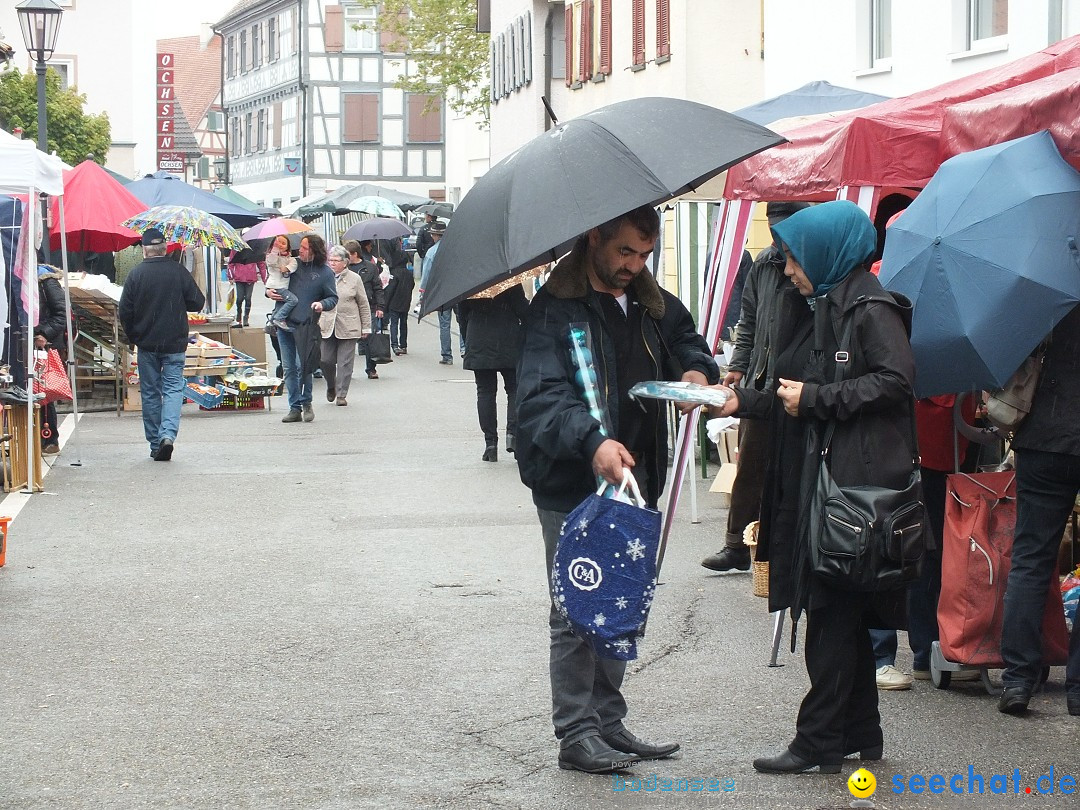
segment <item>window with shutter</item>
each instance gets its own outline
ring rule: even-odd
[[[263,109],[258,110],[257,125],[257,141],[256,150],[262,152],[266,150],[267,146],[267,122],[266,117],[267,111]]]
[[[579,79],[584,82],[592,78],[593,71],[592,57],[593,51],[592,43],[593,19],[593,0],[582,0],[581,9],[579,55]]]
[[[599,63],[598,72],[603,75],[610,75],[612,71],[611,46],[611,0],[599,0],[600,29],[599,34]]]
[[[272,140],[272,147],[276,149],[280,148],[282,144],[282,124],[283,106],[281,102],[276,102],[273,107]]]
[[[442,120],[442,98],[425,94],[408,94],[407,99],[407,141],[411,143],[438,143],[443,141]],[[435,106],[429,111],[425,112],[425,108],[432,99]]]
[[[236,74],[236,39],[235,35],[231,35],[227,38],[226,45],[226,70],[227,78],[233,78]]]
[[[267,58],[268,62],[273,62],[277,60],[280,51],[278,41],[277,17],[273,16],[268,20],[267,27]]]
[[[645,63],[645,0],[632,0],[632,65],[644,67]]]
[[[262,29],[261,22],[251,27],[252,53],[252,68],[258,68],[262,63],[262,36],[261,38]]]
[[[657,0],[657,58],[670,57],[670,0]]]
[[[239,32],[239,68],[241,73],[246,72],[249,68],[248,46],[247,42],[248,32],[246,30]]]
[[[564,25],[565,47],[565,58],[566,70],[565,83],[568,88],[574,84],[574,41],[573,10],[572,4],[567,3],[565,7],[565,21]]]
[[[406,53],[408,50],[408,43],[403,36],[396,34],[389,30],[384,30],[380,28],[379,35],[380,51],[388,53]],[[402,11],[397,14],[399,22],[404,23],[408,21],[408,11]]]
[[[379,138],[379,95],[375,93],[345,93],[343,97],[344,106],[343,135],[343,142],[377,142]]]
[[[325,11],[324,37],[325,43],[325,52],[330,53],[341,53],[344,46],[344,10],[342,6],[326,6]]]

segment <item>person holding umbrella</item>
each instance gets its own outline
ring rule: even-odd
[[[630,468],[649,506],[655,506],[665,483],[667,456],[667,421],[656,401],[634,402],[627,393],[636,382],[672,378],[702,384],[716,383],[721,378],[708,344],[695,328],[691,315],[677,298],[661,288],[644,266],[659,236],[659,216],[647,204],[585,232],[535,296],[527,312],[523,350],[518,367],[518,415],[516,451],[521,479],[533,492],[545,545],[549,573],[565,516],[596,489],[598,477],[614,484],[622,481],[624,468]],[[550,672],[555,733],[560,742],[559,768],[606,774],[644,759],[663,759],[679,749],[678,743],[651,744],[636,737],[623,724],[628,709],[621,691],[626,662],[598,657],[588,642],[572,633],[552,602],[550,613]],[[588,325],[607,430],[593,417],[577,386],[570,348],[571,326]]]
[[[364,286],[373,321],[372,326],[375,331],[382,331],[382,320],[385,308],[383,284],[380,275],[380,267],[373,255],[374,241],[369,239],[362,242],[351,239],[343,244],[348,253],[349,259],[348,269],[358,275]],[[376,364],[366,346],[359,346],[359,352],[365,355],[366,359],[365,371],[369,379],[378,379]]]
[[[333,271],[326,264],[327,253],[324,240],[318,234],[304,236],[299,245],[297,269],[289,276],[289,290],[297,299],[297,305],[287,319],[291,330],[279,330],[278,338],[290,410],[282,420],[286,423],[314,421],[312,405],[313,371],[318,364],[319,346],[319,326],[315,319],[325,311],[334,309],[339,299]],[[278,290],[268,289],[265,295],[276,301],[285,300]]]

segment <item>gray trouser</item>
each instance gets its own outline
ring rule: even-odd
[[[608,735],[622,730],[627,707],[620,690],[625,671],[626,662],[597,657],[589,644],[574,634],[552,604],[549,617],[550,637],[550,675],[555,733],[564,748],[586,737],[598,734]],[[550,573],[561,528],[567,513],[537,508],[545,544],[549,591],[550,595]]]
[[[337,398],[346,398],[350,387],[356,353],[357,339],[340,339],[332,336],[328,338],[323,338],[321,344],[321,368],[328,389],[335,390]]]

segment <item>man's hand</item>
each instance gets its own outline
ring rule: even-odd
[[[385,313],[381,310],[376,310],[374,316],[374,317],[379,318],[383,318]]]
[[[684,372],[680,381],[685,382],[693,383],[705,386],[709,385],[708,379],[702,372],[694,370]],[[681,414],[687,414],[691,412],[696,408],[701,406],[691,403],[675,403]]]
[[[592,461],[592,466],[594,473],[613,485],[620,485],[623,479],[622,471],[624,467],[632,468],[635,463],[629,451],[618,441],[611,439],[607,439],[597,448]]]
[[[35,348],[40,349],[44,349],[47,345],[47,341],[43,335],[35,335],[34,342]]]
[[[799,404],[801,397],[803,386],[803,382],[787,380],[780,378],[779,385],[776,394],[782,401],[785,412],[791,416],[797,417],[799,414]]]
[[[266,297],[276,301],[281,301],[285,299],[283,297],[277,289],[267,289],[265,292]]]
[[[722,381],[723,386],[734,387],[740,383],[744,376],[743,372],[731,370],[726,373]]]
[[[323,304],[318,301],[311,303],[311,308],[314,312],[319,313],[323,313]]]
[[[736,391],[722,384],[712,387],[718,390],[722,390],[727,392],[729,397],[726,403],[722,407],[709,406],[709,414],[711,418],[716,418],[732,416],[736,413],[739,407],[739,400]]]

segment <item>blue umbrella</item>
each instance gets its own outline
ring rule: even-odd
[[[162,170],[126,185],[126,189],[132,194],[146,204],[148,208],[163,205],[191,207],[218,217],[234,227],[244,227],[256,224],[267,217],[243,208],[209,192],[186,183],[174,175]]]
[[[916,394],[920,397],[1003,386],[1030,353],[1080,300],[1080,174],[1062,159],[1049,132],[1045,131],[954,157],[944,163],[926,187],[888,231],[880,275],[884,288],[907,295],[913,302],[912,346],[916,364]]]

